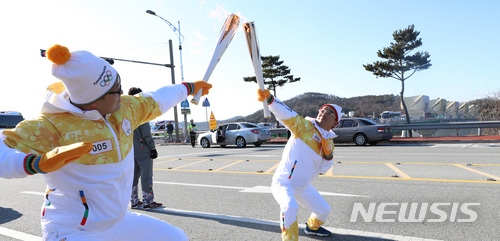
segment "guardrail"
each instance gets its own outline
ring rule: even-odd
[[[500,121],[484,121],[480,122],[458,122],[436,123],[422,123],[400,124],[394,124],[390,125],[393,130],[425,130],[448,129],[459,129],[482,128],[500,128]]]
[[[420,130],[422,133],[420,134],[430,135],[436,131],[440,129],[478,129],[477,135],[481,135],[481,129],[486,128],[500,128],[500,121],[476,121],[474,122],[452,122],[430,123],[419,123],[403,124],[399,123],[395,124],[390,124],[392,131],[416,131]],[[281,135],[286,136],[287,132],[287,128],[275,128],[270,130],[270,134],[277,134]]]
[[[400,124],[389,124],[393,130],[419,130],[442,129],[457,129],[480,128],[500,128],[500,121],[483,121],[481,122],[455,122],[433,123],[422,123]],[[270,130],[271,134],[286,133],[287,129],[285,128],[275,128]]]

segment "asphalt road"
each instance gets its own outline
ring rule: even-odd
[[[359,147],[352,145],[336,145],[333,169],[313,180],[313,185],[321,192],[333,209],[324,226],[335,234],[323,239],[303,235],[303,225],[311,213],[301,207],[298,216],[301,231],[299,240],[500,240],[500,235],[497,230],[500,205],[500,143],[463,143],[459,144],[425,144],[383,145]],[[192,148],[188,145],[158,146],[159,157],[154,164],[154,186],[156,201],[164,203],[165,208],[139,212],[159,218],[183,229],[192,240],[206,241],[211,240],[280,240],[279,217],[279,207],[270,193],[269,188],[273,172],[279,162],[284,145],[264,145],[260,147],[251,146],[241,149],[234,147]],[[45,186],[41,174],[23,179],[0,179],[0,240],[41,240],[40,213]]]

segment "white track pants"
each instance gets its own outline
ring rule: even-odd
[[[174,226],[156,218],[128,211],[127,212],[123,219],[109,229],[98,231],[84,231],[62,227],[58,230],[53,232],[44,233],[44,240],[51,241],[56,241],[63,240],[67,241],[80,240],[105,241],[184,241],[189,239],[184,232],[184,231]]]
[[[325,222],[331,209],[329,205],[314,187],[310,184],[301,191],[291,187],[281,185],[278,183],[272,183],[272,194],[280,206],[281,211],[280,215],[281,229],[287,229],[297,220],[297,216],[299,205],[307,209],[312,212],[311,216],[316,218],[323,222]]]

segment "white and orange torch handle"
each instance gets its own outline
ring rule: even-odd
[[[258,85],[261,90],[266,90],[264,85],[262,69],[261,58],[257,37],[255,29],[255,26],[253,22],[248,22],[243,25],[250,55],[255,73]],[[266,100],[263,101],[263,106],[264,118],[268,118],[271,116],[269,108]]]
[[[226,50],[234,36],[237,30],[240,21],[238,16],[234,14],[230,14],[227,18],[221,30],[218,41],[215,48],[213,55],[206,72],[202,80],[208,82],[209,79],[217,64]],[[202,89],[200,89],[193,97],[190,103],[197,105],[201,97]]]

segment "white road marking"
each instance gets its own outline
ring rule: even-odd
[[[191,216],[195,216],[235,222],[242,222],[273,226],[280,227],[280,223],[276,221],[235,216],[193,211],[187,210],[173,209],[169,208],[167,209],[163,208],[154,209],[154,212],[169,214],[187,214]],[[323,227],[335,234],[348,235],[354,235],[358,237],[373,238],[397,240],[410,240],[433,241],[439,241],[437,240],[420,238],[418,237],[405,236],[381,233],[367,232],[358,230],[334,228],[332,227]],[[42,237],[37,236],[6,228],[0,226],[0,235],[6,236],[24,241],[43,241]],[[299,224],[299,228],[304,229],[306,225],[302,224]],[[29,194],[34,194],[37,192],[29,192]]]
[[[152,210],[155,212],[170,214],[187,214],[193,216],[238,222],[243,222],[280,227],[280,223],[276,221],[243,217],[196,211],[174,209],[170,208],[166,209],[163,207]],[[439,241],[437,240],[420,238],[418,237],[404,236],[391,234],[360,231],[361,230],[344,229],[329,227],[324,227],[327,229],[336,234],[349,235],[354,235],[360,237],[371,238],[378,238],[396,240],[411,240],[434,241]],[[244,187],[197,184],[186,183],[166,182],[156,182],[154,183],[173,185],[181,185],[205,187],[235,189],[241,189],[241,192],[266,193],[270,193],[270,187],[266,186],[258,186],[250,188]],[[3,235],[25,241],[41,241],[42,238],[36,236],[5,228],[0,226],[0,235]],[[367,197],[367,196],[347,194],[330,193],[326,192],[319,192],[323,195],[343,196],[354,197]],[[24,191],[22,193],[34,195],[46,195],[42,192]],[[300,229],[304,229],[306,225],[299,224]]]
[[[170,208],[166,209],[163,207],[161,208],[153,209],[154,212],[169,214],[181,214],[193,216],[197,216],[205,218],[211,218],[220,220],[224,220],[234,222],[242,222],[273,226],[280,227],[280,222],[276,221],[243,217],[203,212],[184,210],[174,209]],[[431,241],[439,241],[432,239],[426,239],[417,237],[405,236],[391,234],[368,232],[358,230],[344,229],[329,227],[323,227],[335,234],[354,235],[359,237],[372,238],[379,238],[395,240],[408,240]],[[304,229],[305,225],[303,224],[299,224],[299,228]]]
[[[184,183],[172,182],[168,182],[154,181],[155,184],[162,184],[173,185],[186,186],[205,187],[212,188],[235,189],[242,190],[239,192],[250,193],[271,193],[271,187],[269,186],[242,187],[234,186],[211,185],[203,184]],[[322,195],[327,196],[334,196],[355,197],[371,197],[369,196],[359,195],[328,192],[320,192],[322,191],[318,192]],[[28,191],[24,191],[20,193],[38,195],[45,195],[45,193],[41,192]]]
[[[277,155],[275,155],[243,155],[246,157],[273,157]]]
[[[155,184],[181,185],[188,186],[207,187],[214,188],[235,189],[241,189],[240,193],[241,192],[252,193],[271,193],[271,187],[269,186],[264,186],[246,187],[230,186],[214,185],[198,184],[186,183],[168,182],[164,182],[154,181]],[[322,191],[318,192],[322,195],[329,196],[334,196],[355,197],[370,197],[368,196],[361,195],[347,194],[338,193],[326,192],[320,192]]]
[[[46,194],[42,192],[27,191],[23,191],[20,193],[26,194],[41,195],[42,195],[42,196]]]
[[[256,187],[246,188],[239,192],[256,193],[271,193],[271,187],[269,186],[254,186]],[[322,192],[320,191],[319,193],[324,196],[335,196],[354,197],[370,197],[368,196],[359,195],[349,194],[336,193],[328,192]]]
[[[190,186],[205,187],[218,188],[235,189],[246,189],[246,187],[227,186],[214,185],[198,184],[185,183],[169,182],[165,182],[155,181],[152,183],[159,184],[177,185]]]
[[[25,241],[40,241],[44,240],[40,237],[33,235],[25,233],[10,229],[6,228],[0,226],[0,235],[1,235]]]
[[[199,155],[203,155],[205,156],[209,155],[213,153],[217,153],[224,152],[224,153],[231,152],[237,152],[241,153],[241,150],[236,149],[232,151],[233,150],[229,150],[225,149],[224,150],[214,151],[210,151],[196,152],[184,154],[174,155],[164,156],[160,156],[157,158],[169,158],[185,156]]]

